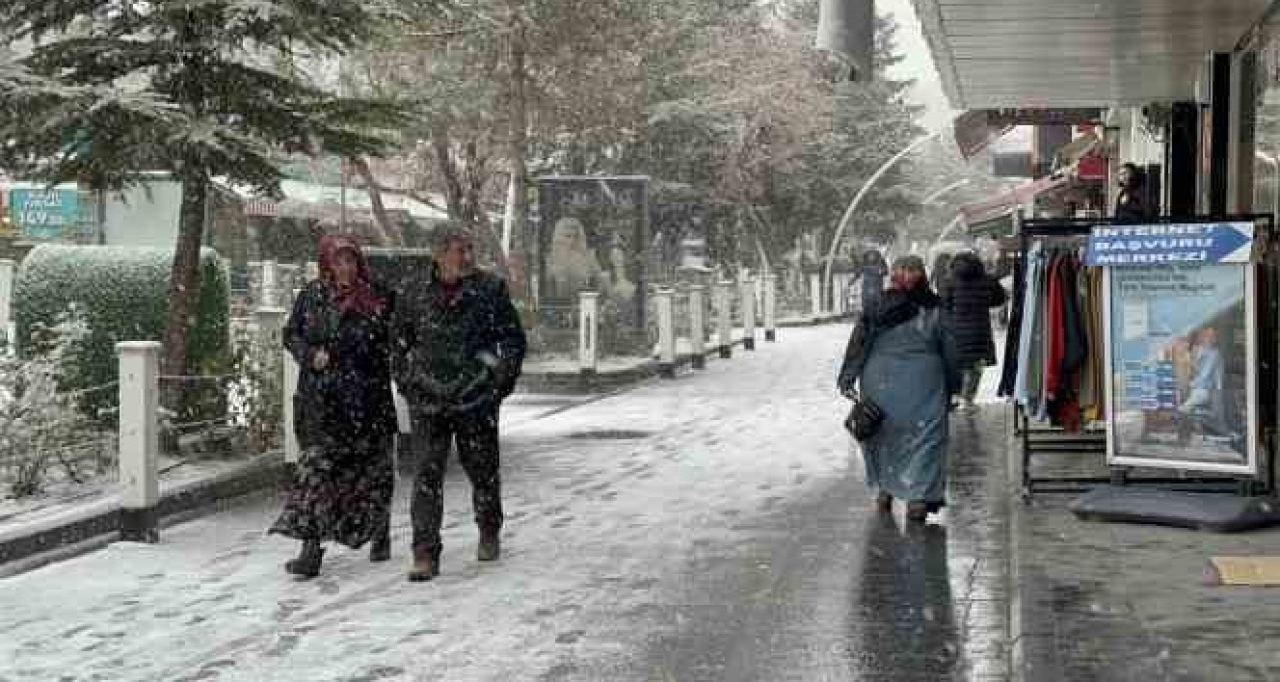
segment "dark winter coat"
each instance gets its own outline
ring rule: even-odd
[[[390,353],[389,318],[393,305],[388,292],[376,287],[377,296],[385,303],[378,312],[341,311],[323,280],[314,280],[298,296],[284,332],[285,345],[299,365],[300,370],[295,402],[295,430],[303,447],[318,444],[317,438],[328,437],[344,443],[388,436],[396,431],[395,412],[390,380]],[[318,350],[325,350],[330,357],[329,365],[320,371],[313,367],[313,358]]]
[[[941,292],[944,307],[949,317],[957,348],[957,359],[963,367],[978,363],[994,364],[996,360],[994,341],[991,326],[990,309],[1004,304],[1007,299],[1007,294],[997,280],[987,274],[981,261],[976,255],[965,253],[956,256],[952,263],[950,277],[945,291]]]
[[[513,391],[521,370],[526,349],[526,338],[505,281],[499,277],[485,272],[476,272],[463,278],[457,296],[450,300],[442,283],[435,275],[415,290],[405,292],[397,302],[393,323],[394,348],[392,362],[393,377],[402,393],[418,413],[438,413],[442,411],[467,411],[494,408]]]

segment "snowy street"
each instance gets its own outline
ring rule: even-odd
[[[122,544],[0,582],[0,681],[393,680],[1005,680],[1003,520],[986,508],[998,495],[999,476],[987,470],[1004,452],[1003,430],[991,427],[980,440],[963,434],[990,427],[983,418],[956,418],[951,508],[924,529],[906,529],[900,508],[891,520],[875,515],[851,441],[840,426],[846,403],[835,394],[834,379],[849,326],[781,329],[778,343],[759,343],[756,351],[709,363],[708,369],[558,411],[527,399],[503,414],[503,488],[507,519],[500,562],[477,564],[469,487],[456,460],[450,461],[442,573],[432,583],[408,584],[408,481],[398,482],[391,563],[370,564],[365,553],[329,546],[320,578],[298,583],[280,568],[298,549],[293,542],[263,533],[279,510],[275,501],[264,501],[165,530],[158,545]]]

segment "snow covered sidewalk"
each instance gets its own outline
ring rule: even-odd
[[[263,535],[278,507],[267,503],[240,508],[166,530],[159,545],[123,544],[0,582],[0,680],[404,680],[620,679],[597,666],[589,674],[583,664],[626,666],[651,636],[674,627],[656,606],[681,599],[685,564],[702,546],[731,546],[750,531],[748,521],[849,477],[849,442],[838,421],[844,406],[832,386],[849,327],[842,325],[780,331],[780,341],[672,381],[658,382],[547,416],[556,407],[525,405],[504,415],[504,495],[508,516],[502,561],[484,566],[475,561],[468,485],[455,461],[450,463],[442,575],[430,584],[408,584],[404,578],[408,539],[407,482],[401,481],[394,521],[394,560],[370,565],[363,553],[330,547],[320,579],[295,583],[279,567],[296,549],[292,542]]]

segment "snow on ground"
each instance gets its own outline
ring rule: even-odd
[[[485,565],[475,562],[468,487],[455,461],[446,493],[443,574],[430,584],[408,584],[404,578],[409,532],[404,484],[396,502],[393,562],[370,565],[362,553],[330,547],[320,579],[296,583],[279,568],[296,550],[293,542],[262,534],[278,510],[275,504],[250,505],[166,530],[158,546],[118,543],[101,551],[0,582],[0,680],[528,680],[588,661],[622,660],[673,625],[655,615],[681,592],[678,567],[701,545],[735,542],[745,522],[847,474],[851,462],[849,440],[840,427],[844,407],[833,386],[849,327],[839,326],[779,330],[779,344],[760,343],[755,354],[736,351],[731,361],[712,361],[704,372],[648,383],[636,390],[540,418],[555,405],[530,402],[504,413],[504,496],[508,516],[502,561]]]

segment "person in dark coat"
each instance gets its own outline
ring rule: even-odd
[[[996,279],[988,275],[980,258],[972,252],[963,252],[956,255],[951,262],[951,274],[942,298],[956,342],[957,360],[965,373],[961,396],[965,409],[972,409],[984,368],[996,364],[996,359],[990,309],[1004,305],[1008,296]]]
[[[1146,179],[1144,171],[1135,164],[1130,162],[1124,164],[1118,173],[1117,182],[1120,189],[1113,215],[1116,220],[1128,222],[1139,222],[1150,218],[1150,211],[1145,202],[1143,195]]]
[[[909,255],[894,262],[890,289],[884,293],[874,309],[863,313],[852,332],[836,384],[843,396],[865,398],[879,407],[884,416],[877,433],[861,442],[867,484],[877,490],[876,507],[884,513],[891,510],[894,497],[908,502],[907,519],[921,522],[944,505],[950,398],[960,387],[960,374],[955,358],[954,340],[941,311],[940,299],[930,290],[921,258]]]
[[[300,367],[295,403],[295,430],[303,455],[282,512],[269,531],[303,541],[300,555],[285,565],[288,572],[308,579],[319,574],[326,541],[334,541],[356,549],[371,541],[370,560],[383,562],[389,558],[389,522],[394,483],[392,444],[396,426],[390,375],[390,294],[373,284],[367,263],[358,245],[346,235],[327,235],[320,241],[319,278],[309,283],[297,299],[284,332],[284,343]]]
[[[436,228],[432,236],[433,272],[425,284],[405,293],[398,304],[394,324],[393,376],[410,406],[414,434],[426,434],[418,443],[419,469],[411,505],[414,562],[408,576],[411,581],[427,581],[439,573],[444,474],[451,447],[456,441],[460,462],[472,484],[474,513],[480,536],[476,559],[491,562],[499,557],[499,533],[504,519],[500,493],[499,406],[512,392],[520,374],[526,348],[525,334],[503,278],[475,269],[473,239],[459,224],[447,223]]]
[[[870,310],[879,298],[884,288],[884,282],[888,272],[888,267],[882,254],[877,249],[869,249],[863,254],[860,272],[861,286],[861,302],[863,311]]]

